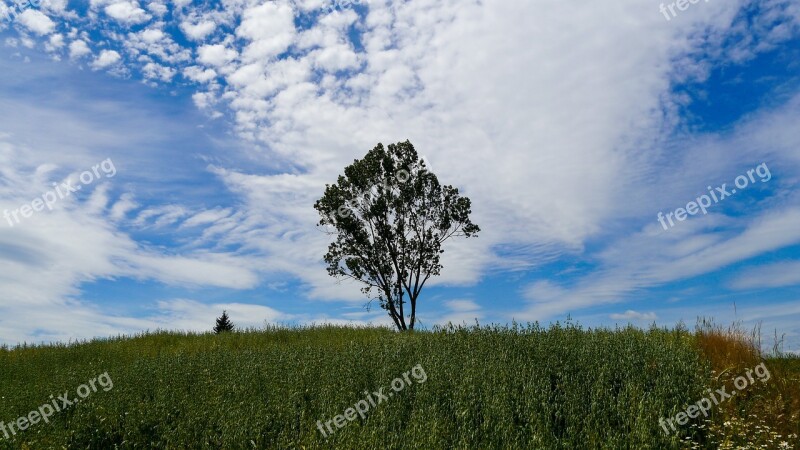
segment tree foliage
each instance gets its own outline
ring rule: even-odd
[[[399,330],[413,329],[417,320],[416,311],[420,292],[431,277],[438,276],[443,268],[440,262],[443,243],[452,237],[474,237],[481,229],[470,221],[471,202],[452,186],[442,185],[419,156],[411,143],[407,141],[385,147],[380,143],[361,159],[346,167],[336,184],[328,185],[322,198],[314,204],[321,217],[320,226],[327,227],[335,238],[324,257],[329,275],[337,278],[355,280],[363,285],[362,291],[372,300],[377,300],[382,308],[386,310]]]
[[[223,311],[223,315],[216,319],[216,324],[213,330],[217,334],[225,332],[230,332],[234,330],[234,324],[230,320],[228,315],[226,311]]]

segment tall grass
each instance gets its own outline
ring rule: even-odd
[[[584,329],[574,324],[558,324],[546,329],[533,324],[508,327],[446,327],[427,332],[400,334],[381,328],[310,327],[302,329],[270,328],[266,330],[217,335],[162,332],[63,345],[0,350],[0,420],[11,421],[37,408],[52,395],[59,395],[107,371],[115,385],[110,392],[98,392],[72,408],[52,416],[50,424],[38,424],[6,441],[0,433],[0,448],[71,448],[94,449],[121,448],[421,448],[637,448],[682,448],[687,438],[705,445],[708,429],[688,426],[675,435],[665,435],[658,422],[661,417],[672,417],[702,396],[712,377],[713,366],[698,348],[717,348],[684,329]],[[376,391],[419,363],[429,377],[424,384],[414,384],[325,439],[316,424],[331,419],[365,397],[364,391]]]
[[[697,346],[712,365],[712,377],[709,384],[714,389],[723,386],[732,386],[734,379],[763,362],[770,372],[771,378],[764,383],[757,382],[738,392],[736,396],[713,410],[710,418],[694,425],[702,431],[692,448],[800,448],[800,367],[800,357],[779,353],[779,341],[777,337],[772,355],[763,354],[760,325],[749,331],[745,330],[739,322],[724,328],[709,320],[700,319],[696,330]]]
[[[387,329],[322,326],[293,329],[275,327],[221,335],[161,332],[67,344],[0,348],[0,421],[11,422],[68,390],[73,398],[76,387],[106,371],[114,381],[113,391],[100,392],[7,440],[0,432],[0,448],[470,448],[782,448],[800,446],[800,359],[776,354],[765,361],[772,375],[768,383],[755,383],[737,397],[714,408],[709,419],[697,419],[674,435],[665,435],[658,423],[707,395],[706,389],[731,384],[732,379],[764,361],[757,333],[745,333],[740,326],[724,328],[702,321],[696,330],[584,329],[576,325],[491,327],[448,327],[402,335]],[[424,384],[414,384],[326,439],[318,430],[317,421],[327,421],[380,387],[387,389],[390,382],[419,363],[429,377]]]

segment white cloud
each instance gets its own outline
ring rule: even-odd
[[[215,70],[211,69],[204,69],[198,66],[192,66],[185,68],[183,72],[184,76],[188,78],[193,81],[200,83],[206,83],[216,78],[217,74]]]
[[[560,300],[569,292],[565,289],[547,280],[542,280],[534,283],[527,287],[524,294],[529,299],[539,302],[552,302]]]
[[[451,300],[445,302],[445,306],[449,311],[442,315],[434,318],[433,324],[444,325],[450,323],[457,325],[465,324],[470,325],[474,324],[476,320],[482,319],[485,315],[482,311],[482,309],[474,300]],[[432,314],[423,312],[432,305],[419,303],[417,315],[424,325],[426,320]]]
[[[214,66],[222,66],[237,58],[238,54],[235,50],[227,48],[222,44],[215,44],[213,45],[205,45],[199,48],[198,49],[198,60],[202,63]]]
[[[296,34],[296,29],[294,23],[294,12],[288,3],[282,2],[269,2],[249,8],[243,13],[241,25],[236,29],[236,35],[241,38],[247,39],[251,42],[243,49],[243,58],[244,62],[250,62],[272,58],[286,51],[293,41]]]
[[[144,42],[148,44],[152,44],[157,42],[163,39],[166,35],[162,30],[151,28],[147,28],[149,29],[143,30],[140,34],[141,38]]]
[[[111,4],[105,7],[105,13],[109,16],[124,24],[131,25],[140,24],[150,20],[151,16],[149,15],[139,6],[138,2],[132,1],[124,1]]]
[[[140,212],[133,223],[138,227],[152,226],[158,228],[177,223],[182,218],[191,214],[188,210],[181,205],[170,205],[156,206],[144,209]]]
[[[167,6],[161,3],[156,2],[152,2],[147,5],[148,10],[152,12],[155,15],[160,17],[165,15],[168,11]]]
[[[124,193],[120,198],[112,207],[110,211],[110,216],[112,220],[118,221],[124,219],[127,213],[135,209],[139,206],[133,199],[133,194],[129,193]]]
[[[773,288],[800,285],[800,261],[786,261],[759,267],[753,267],[745,269],[732,281],[732,286],[737,289],[756,289]]]
[[[316,262],[327,244],[314,227],[315,213],[307,207],[352,158],[361,156],[376,143],[411,139],[435,164],[441,180],[459,186],[473,201],[475,220],[484,230],[479,239],[461,242],[447,249],[442,283],[474,283],[487,265],[523,267],[558,251],[575,251],[624,210],[620,199],[640,186],[640,179],[657,169],[640,140],[652,140],[663,128],[663,98],[670,85],[671,67],[663,61],[690,48],[691,21],[668,25],[645,6],[631,2],[613,7],[625,28],[595,19],[595,14],[567,3],[544,10],[533,5],[493,1],[482,4],[396,4],[391,10],[379,4],[371,5],[360,40],[365,50],[355,53],[348,34],[357,16],[352,11],[332,13],[298,36],[287,4],[278,1],[245,9],[236,36],[246,39],[242,47],[231,48],[231,41],[199,48],[198,61],[218,68],[229,84],[224,93],[200,92],[192,97],[200,109],[228,100],[242,137],[269,145],[277,167],[302,167],[302,175],[247,176],[231,171],[217,171],[228,186],[247,200],[246,224],[225,237],[233,242],[241,240],[283,261],[273,263],[313,285],[312,296],[345,295],[349,299],[361,298],[355,289],[330,289]],[[602,39],[583,39],[560,27],[548,32],[546,45],[528,21],[530,17],[543,26],[568,18]],[[705,10],[702,20],[713,18],[711,26],[725,27],[737,7],[716,5]],[[360,69],[339,79],[314,73],[356,68]],[[497,245],[515,249],[510,257],[499,258],[490,250]],[[268,61],[296,43],[299,52],[279,61]],[[191,68],[184,74],[201,82],[212,76]],[[648,39],[632,41],[627,36],[644,33]],[[619,46],[597,46],[599,42],[620,42]],[[548,61],[548,71],[541,71],[541,61]],[[243,61],[236,64],[237,48]]]
[[[41,9],[51,12],[61,17],[65,17],[76,18],[76,13],[67,11],[68,4],[68,0],[49,0],[45,1],[40,1],[40,5]]]
[[[181,29],[188,38],[195,41],[201,41],[216,30],[216,25],[213,21],[207,20],[195,24],[185,21],[181,23]]]
[[[61,34],[52,34],[46,44],[47,51],[54,52],[60,50],[64,45],[64,36]]]
[[[173,78],[176,73],[175,69],[152,62],[145,65],[142,70],[145,78],[149,79],[153,79],[164,82],[169,82]]]
[[[533,303],[523,311],[515,313],[515,317],[525,320],[541,320],[557,315],[593,306],[623,302],[631,294],[647,288],[714,272],[722,268],[786,246],[800,243],[800,232],[794,224],[800,223],[800,210],[796,207],[782,211],[770,211],[748,219],[745,230],[737,233],[725,233],[706,231],[715,228],[719,221],[717,217],[710,216],[690,228],[688,221],[684,230],[675,229],[665,233],[656,223],[639,233],[630,235],[610,244],[608,249],[599,256],[600,267],[568,288],[553,286],[544,290],[545,295],[541,295],[542,289],[535,284],[528,289],[527,296]]]
[[[611,314],[609,317],[614,320],[641,321],[655,321],[657,317],[656,313],[652,312],[646,313],[642,313],[632,310],[628,310],[624,313],[620,314],[619,313]]]
[[[182,227],[191,227],[212,224],[224,219],[230,216],[232,211],[228,208],[224,209],[218,209],[203,211],[194,215],[183,222]]]
[[[335,72],[359,67],[360,62],[358,56],[349,46],[345,45],[329,46],[324,49],[314,52],[313,56],[316,65],[330,72]]]
[[[176,43],[169,35],[159,28],[162,24],[154,24],[153,26],[136,33],[128,33],[125,40],[124,45],[127,52],[136,57],[136,60],[145,64],[152,62],[154,58],[160,60],[161,63],[173,66],[186,62],[192,59],[192,52]],[[174,66],[173,69],[177,70]]]
[[[198,108],[199,109],[204,110],[208,108],[214,104],[215,100],[213,94],[209,93],[196,93],[192,95],[193,101]]]
[[[54,30],[56,25],[51,19],[41,12],[34,9],[27,9],[20,14],[17,20],[29,30],[39,35],[46,35],[52,33]]]
[[[92,305],[76,300],[81,294],[80,286],[97,280],[125,277],[182,286],[213,286],[240,290],[252,287],[258,282],[258,276],[252,269],[256,262],[248,258],[239,260],[235,255],[201,250],[174,251],[167,255],[160,248],[138,243],[117,228],[117,222],[125,220],[126,213],[136,207],[131,195],[125,193],[108,210],[111,182],[117,186],[117,177],[106,182],[83,186],[82,194],[59,199],[52,211],[44,209],[12,227],[2,218],[0,238],[0,266],[3,274],[0,278],[4,294],[0,302],[0,316],[16,318],[0,323],[0,342],[63,340],[138,331],[147,328],[165,327],[174,316],[168,307],[152,317],[133,319],[118,315],[106,316]],[[73,149],[68,131],[75,133],[84,146],[107,150],[111,141],[130,140],[135,148],[140,141],[129,132],[139,124],[128,112],[116,111],[107,104],[103,111],[128,117],[124,125],[107,124],[107,130],[87,127],[73,115],[64,115],[50,130],[49,136],[62,145],[33,151],[14,145],[8,136],[0,134],[0,175],[4,179],[0,189],[0,210],[14,210],[51,189],[65,168],[72,173],[78,173],[98,158]],[[10,103],[2,106],[6,110],[16,110],[24,120],[53,118]],[[264,315],[262,320],[275,317],[268,308],[253,307],[250,312]],[[69,152],[69,157],[59,158],[60,151]],[[129,168],[133,159],[129,155],[126,159]],[[6,124],[14,124],[7,114]]]
[[[113,50],[102,50],[99,56],[95,60],[92,64],[93,69],[97,70],[107,68],[116,64],[122,59],[119,53]]]
[[[235,303],[204,304],[196,301],[185,299],[172,300],[159,302],[158,306],[160,314],[152,319],[164,322],[164,328],[192,331],[211,331],[215,323],[215,319],[221,315],[226,310],[231,320],[237,328],[243,329],[248,327],[261,328],[267,323],[273,324],[277,322],[289,320],[291,316],[266,306],[249,304]]]
[[[475,311],[481,309],[478,304],[471,300],[453,300],[445,303],[451,310],[459,312],[466,312]]]
[[[141,254],[129,255],[127,262],[129,266],[130,273],[135,273],[139,277],[163,281],[169,284],[178,285],[203,286],[212,286],[236,289],[250,289],[257,285],[258,277],[256,273],[244,266],[246,261],[229,255],[205,253],[196,253],[186,257],[178,256],[165,257],[148,254]]]
[[[87,44],[87,43],[81,40],[77,40],[70,43],[69,48],[69,54],[71,59],[77,59],[83,56],[89,55],[92,53]]]

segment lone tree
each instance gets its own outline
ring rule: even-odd
[[[228,316],[226,311],[223,311],[223,315],[216,319],[216,324],[213,330],[217,334],[225,332],[230,332],[234,330],[234,324],[230,320]]]
[[[399,330],[413,330],[416,322],[417,303],[421,291],[431,276],[438,276],[442,268],[440,257],[443,252],[442,244],[452,237],[470,237],[476,235],[481,229],[470,221],[471,201],[459,195],[458,189],[448,185],[442,186],[436,176],[431,173],[410,142],[406,141],[385,147],[380,143],[363,158],[346,167],[336,184],[327,186],[322,198],[314,206],[321,216],[319,226],[332,227],[330,234],[336,237],[324,257],[329,275],[342,279],[352,279],[363,284],[362,292],[371,300],[378,300],[381,307],[386,310]]]

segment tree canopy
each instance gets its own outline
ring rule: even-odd
[[[443,268],[440,261],[444,243],[452,237],[474,237],[481,229],[470,220],[471,201],[451,185],[441,185],[437,177],[419,156],[411,142],[405,141],[385,147],[380,143],[360,160],[356,160],[346,168],[335,184],[327,185],[323,197],[314,204],[321,217],[319,226],[327,227],[335,238],[324,257],[329,275],[337,278],[354,280],[363,285],[362,290],[370,300],[377,300],[382,308],[386,310],[399,330],[413,329],[417,321],[417,303],[421,291],[431,277],[438,276]]]

